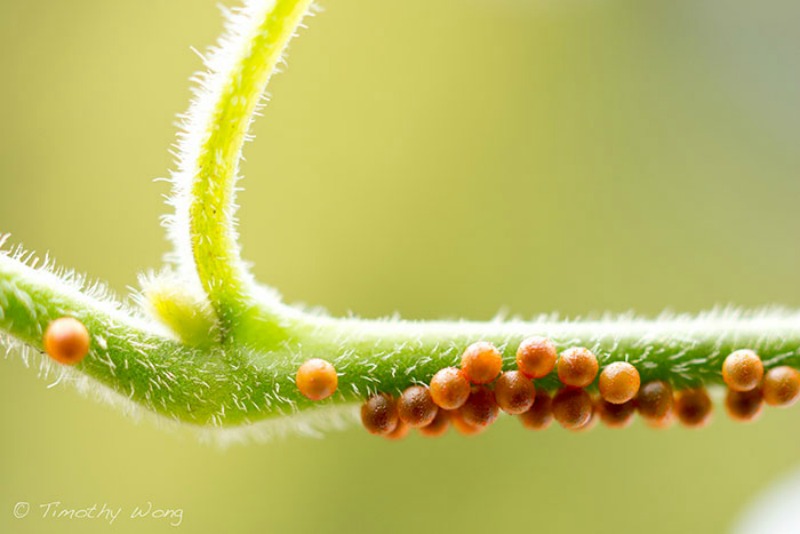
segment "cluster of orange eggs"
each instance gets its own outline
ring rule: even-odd
[[[360,409],[363,426],[371,433],[393,439],[404,437],[415,427],[424,436],[441,436],[451,425],[462,434],[469,435],[480,433],[497,419],[500,411],[517,416],[525,427],[537,430],[547,428],[554,418],[564,428],[581,431],[592,428],[598,420],[613,428],[628,427],[637,411],[649,426],[666,429],[676,419],[689,428],[704,426],[710,419],[713,405],[704,387],[674,391],[667,382],[656,380],[642,385],[638,370],[628,362],[612,362],[600,370],[596,356],[585,347],[572,347],[558,354],[555,344],[547,338],[531,337],[520,343],[516,355],[517,370],[502,372],[502,354],[493,344],[481,341],[468,346],[462,355],[460,368],[448,367],[437,372],[428,385],[412,385],[396,398],[388,393],[379,393],[367,399]],[[727,411],[734,420],[749,421],[760,415],[764,402],[773,406],[788,406],[800,399],[800,372],[785,366],[774,368],[765,373],[760,358],[751,350],[739,350],[730,354],[723,363],[722,376],[729,389],[725,403]],[[335,369],[330,363],[317,359],[306,362],[298,371],[297,386],[304,395],[315,400],[327,397],[335,392],[338,381]],[[534,381],[550,374],[555,369],[562,386],[554,395],[536,388]],[[596,382],[599,394],[595,398],[585,389]]]
[[[724,361],[722,369],[723,379],[728,388],[725,404],[729,415],[736,420],[747,421],[755,419],[761,412],[764,402],[771,406],[788,406],[795,403],[800,397],[800,372],[788,366],[774,367],[765,373],[762,361],[754,351],[745,349],[733,352]]]
[[[361,421],[370,433],[391,438],[404,437],[413,427],[426,436],[440,436],[451,425],[464,435],[480,433],[498,418],[500,410],[518,417],[524,426],[531,429],[545,429],[555,418],[565,429],[586,430],[600,420],[609,427],[620,428],[629,425],[637,411],[650,427],[663,428],[669,426],[676,418],[687,427],[701,427],[710,420],[713,405],[705,388],[685,389],[674,393],[667,382],[656,380],[641,385],[639,372],[631,363],[619,361],[608,364],[601,371],[595,354],[583,347],[572,347],[559,354],[552,340],[536,336],[521,341],[516,353],[517,370],[502,372],[502,354],[492,343],[481,341],[469,345],[462,355],[460,368],[450,367],[439,370],[427,385],[411,385],[397,398],[388,393],[379,393],[369,398],[361,407]],[[749,421],[759,416],[765,403],[772,406],[788,406],[800,399],[800,372],[788,366],[775,367],[765,372],[761,359],[753,350],[742,349],[729,354],[722,365],[722,377],[728,388],[725,404],[728,413],[734,420]],[[43,336],[44,349],[55,361],[70,365],[80,362],[90,351],[90,334],[83,323],[73,317],[62,317],[50,323]],[[334,394],[338,386],[338,376],[333,364],[321,359],[311,359],[302,364],[296,374],[296,385],[303,395],[314,401],[322,400]],[[534,381],[550,374],[555,369],[562,386],[552,397],[547,391],[537,390]],[[596,381],[599,395],[594,397],[585,389]]]
[[[626,362],[616,362],[605,367],[601,373],[596,356],[587,348],[575,347],[558,354],[555,344],[547,338],[531,337],[520,343],[516,355],[517,370],[502,372],[502,354],[493,344],[481,341],[468,346],[462,355],[460,368],[450,367],[438,371],[432,378],[429,386],[416,385],[407,389],[396,399],[384,392],[368,399],[361,409],[362,423],[369,432],[391,438],[402,437],[411,428],[418,428],[423,435],[441,435],[451,423],[461,434],[472,435],[481,432],[497,419],[500,411],[517,416],[527,428],[544,429],[555,419],[565,428],[575,430],[589,428],[596,415],[613,426],[625,426],[633,415],[633,401],[640,389],[640,377],[635,367]],[[550,374],[555,368],[563,387],[552,397],[545,391],[537,391],[534,381]],[[599,373],[600,402],[596,402],[584,388],[594,383]]]

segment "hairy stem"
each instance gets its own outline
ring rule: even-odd
[[[602,365],[619,360],[628,360],[639,369],[643,380],[663,379],[678,388],[721,383],[721,360],[734,349],[751,348],[761,355],[767,368],[779,365],[800,366],[800,315],[775,312],[747,316],[731,313],[714,313],[694,318],[679,317],[650,320],[622,318],[593,321],[554,321],[545,318],[529,322],[419,322],[388,320],[336,319],[299,314],[286,341],[272,351],[257,351],[241,346],[190,348],[166,336],[157,327],[105,301],[89,297],[51,273],[28,267],[6,255],[0,255],[0,329],[41,351],[43,331],[51,320],[66,315],[75,316],[88,326],[93,340],[91,355],[75,367],[125,398],[167,417],[196,425],[235,426],[287,415],[318,406],[353,404],[378,391],[396,393],[414,383],[428,383],[435,372],[448,365],[457,365],[461,351],[471,342],[488,339],[502,349],[505,369],[513,369],[517,343],[528,335],[546,335],[561,347],[586,346],[596,353]],[[312,356],[331,360],[340,375],[339,391],[329,400],[314,403],[301,395],[293,383],[299,365]],[[551,376],[537,382],[537,388],[552,389],[558,386],[557,378]]]
[[[535,321],[489,322],[446,322],[370,321],[354,319],[323,319],[318,321],[313,339],[337,340],[340,358],[352,352],[352,358],[342,358],[345,368],[365,377],[364,383],[374,382],[378,391],[398,391],[407,386],[409,381],[427,383],[434,373],[446,365],[459,365],[461,353],[468,344],[479,340],[491,341],[502,350],[506,370],[515,369],[515,353],[520,341],[533,334],[551,338],[561,350],[575,346],[584,346],[595,352],[602,366],[615,361],[628,361],[637,367],[644,381],[659,379],[667,381],[678,389],[692,386],[722,384],[721,363],[729,353],[740,348],[751,348],[760,354],[767,368],[779,365],[800,366],[800,315],[775,312],[743,315],[735,312],[713,312],[697,316],[664,317],[654,320],[623,317],[591,321],[557,321],[544,318]],[[556,377],[552,374],[536,383],[541,387],[552,390],[560,385]]]
[[[310,6],[312,0],[281,0],[276,2],[250,1],[242,12],[232,16],[231,35],[208,61],[209,73],[203,80],[199,98],[190,112],[189,127],[203,132],[192,132],[181,145],[181,164],[185,180],[189,179],[188,219],[192,257],[199,280],[220,322],[220,332],[225,338],[253,313],[253,282],[241,259],[235,227],[236,185],[241,154],[248,130],[262,94],[286,47]],[[261,339],[279,340],[285,337],[278,318],[268,306],[260,306],[262,316],[257,318],[261,328]]]
[[[207,61],[209,69],[187,117],[186,129],[179,146],[179,169],[174,178],[174,215],[167,218],[167,227],[175,243],[177,272],[170,272],[144,290],[154,319],[116,302],[72,276],[27,266],[28,254],[0,252],[0,332],[0,342],[14,339],[41,353],[43,332],[50,322],[65,315],[76,317],[88,327],[92,341],[90,354],[73,368],[57,367],[63,375],[84,374],[117,394],[116,398],[132,402],[171,419],[196,425],[231,427],[289,415],[316,407],[351,405],[378,391],[396,393],[415,383],[427,383],[440,368],[457,364],[464,347],[478,340],[494,342],[503,352],[505,369],[513,369],[516,346],[526,336],[541,335],[551,338],[560,349],[582,345],[594,351],[602,366],[621,359],[636,365],[643,381],[662,379],[678,388],[721,383],[721,361],[733,350],[748,348],[758,352],[767,368],[784,365],[800,368],[800,314],[775,311],[751,314],[718,312],[692,317],[663,317],[653,320],[622,317],[591,321],[560,321],[548,318],[527,322],[417,322],[393,320],[336,319],[308,314],[281,303],[274,292],[255,283],[241,260],[235,226],[235,195],[240,153],[259,99],[291,37],[309,8],[310,0],[247,0],[245,7],[230,18],[230,35]],[[314,356],[332,362],[340,376],[338,392],[323,402],[310,402],[295,388],[294,377],[301,363]],[[537,387],[554,390],[559,383],[553,375],[537,381]]]

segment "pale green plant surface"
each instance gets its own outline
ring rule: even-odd
[[[512,368],[517,343],[526,336],[537,334],[551,337],[561,349],[578,344],[592,349],[604,364],[621,359],[635,363],[645,381],[658,378],[670,381],[675,387],[721,384],[720,366],[727,353],[740,348],[755,349],[768,367],[800,364],[800,314],[778,310],[750,313],[722,310],[695,317],[665,315],[651,321],[628,316],[574,322],[546,316],[533,321],[451,322],[339,319],[311,313],[283,304],[275,292],[254,282],[240,256],[235,227],[235,196],[241,150],[258,102],[289,41],[311,7],[308,1],[250,2],[230,17],[229,33],[207,59],[209,73],[200,77],[197,97],[188,114],[179,144],[178,169],[173,178],[174,192],[170,202],[176,212],[165,219],[174,247],[167,270],[144,277],[138,307],[121,303],[99,286],[87,285],[77,276],[33,264],[26,252],[11,250],[0,256],[0,325],[13,348],[19,342],[40,352],[42,334],[49,321],[64,315],[74,315],[88,326],[94,341],[90,356],[73,369],[57,367],[65,379],[75,379],[108,398],[143,407],[169,419],[209,428],[238,428],[291,416],[299,422],[298,413],[318,413],[320,421],[336,419],[328,407],[349,409],[374,391],[397,392],[414,383],[427,383],[438,369],[456,363],[465,345],[477,340],[490,340],[503,350],[505,367]],[[317,404],[302,397],[294,385],[294,375],[301,362],[314,356],[332,361],[340,375],[339,391],[330,399]],[[552,390],[558,382],[551,376],[538,383]]]

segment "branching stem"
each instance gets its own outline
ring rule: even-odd
[[[240,156],[254,112],[284,49],[310,7],[310,0],[247,0],[245,8],[231,17],[231,34],[207,61],[209,69],[190,111],[179,147],[179,170],[175,176],[174,214],[166,221],[176,249],[174,259],[181,284],[158,294],[156,319],[89,290],[74,277],[28,266],[22,253],[0,252],[0,331],[41,353],[43,331],[52,320],[69,314],[86,324],[94,340],[89,356],[73,368],[124,398],[168,418],[196,425],[235,426],[294,414],[317,406],[350,405],[377,391],[396,393],[414,383],[427,383],[440,368],[457,364],[463,348],[477,340],[492,341],[502,350],[505,369],[513,369],[516,346],[528,335],[545,335],[560,347],[584,346],[596,353],[602,365],[623,359],[637,366],[643,380],[664,379],[677,388],[721,383],[721,363],[729,352],[746,347],[759,353],[768,369],[782,364],[800,368],[800,314],[777,311],[758,313],[716,312],[696,317],[666,316],[651,320],[623,317],[584,321],[563,321],[545,317],[534,321],[446,322],[340,319],[308,314],[284,304],[271,291],[256,284],[241,260],[235,227],[235,196]],[[300,395],[293,380],[300,363],[315,356],[332,362],[340,375],[338,391],[330,399],[315,403]],[[558,381],[552,376],[536,382],[538,388],[555,389]],[[215,316],[206,322],[208,303]],[[205,327],[209,338],[195,339]]]
[[[651,320],[621,318],[592,321],[557,321],[544,318],[530,322],[419,322],[384,320],[337,319],[306,315],[296,317],[287,340],[272,351],[258,351],[238,345],[194,349],[171,339],[156,325],[86,295],[52,274],[25,266],[6,255],[0,255],[0,328],[40,351],[42,331],[51,320],[66,315],[76,316],[88,326],[95,341],[91,354],[76,368],[125,397],[169,418],[200,425],[233,426],[291,414],[317,406],[342,405],[358,401],[377,390],[397,393],[412,383],[427,383],[437,370],[457,363],[462,348],[476,340],[490,340],[503,350],[505,369],[513,369],[516,346],[526,335],[547,335],[562,348],[579,345],[593,349],[602,364],[625,359],[637,366],[644,380],[663,379],[678,387],[721,384],[721,362],[728,353],[744,346],[758,351],[768,368],[780,365],[800,366],[800,316],[776,312],[744,316],[732,312]],[[331,360],[340,374],[339,391],[330,399],[317,404],[304,398],[293,384],[298,365],[312,356]],[[550,377],[537,382],[538,388],[557,388],[557,379]]]
[[[190,174],[181,178],[190,180],[189,222],[192,257],[179,259],[188,263],[193,261],[201,284],[218,317],[223,338],[229,336],[244,322],[251,322],[254,314],[262,329],[260,339],[278,340],[284,337],[278,316],[266,304],[256,308],[253,293],[254,284],[241,259],[235,227],[236,185],[242,149],[254,114],[268,82],[289,42],[310,6],[312,0],[283,0],[274,2],[249,2],[243,12],[232,16],[232,34],[220,49],[209,60],[209,75],[205,77],[198,101],[191,112],[196,114],[189,123],[191,128],[202,128],[202,136],[190,131],[182,148],[182,161]]]

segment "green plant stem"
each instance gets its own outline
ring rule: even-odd
[[[204,131],[197,153],[189,210],[189,221],[193,259],[201,284],[220,321],[220,331],[225,338],[254,312],[253,283],[240,257],[235,228],[235,189],[243,144],[261,96],[287,45],[310,6],[312,0],[281,0],[262,13],[263,18],[243,26],[242,34],[232,37],[227,52],[235,58],[209,77],[212,93],[216,100],[206,116],[194,121],[194,126],[203,125]],[[263,305],[255,321],[271,332],[262,338],[279,339],[283,337],[277,315]]]
[[[387,320],[336,319],[306,315],[294,325],[287,340],[274,351],[259,352],[240,346],[193,349],[165,336],[158,326],[85,295],[49,273],[27,267],[0,254],[0,329],[41,351],[43,331],[51,320],[66,315],[76,316],[92,331],[92,352],[75,370],[89,375],[123,397],[171,419],[198,425],[235,426],[291,414],[314,407],[357,403],[376,391],[397,393],[413,383],[428,383],[437,370],[458,363],[462,349],[475,340],[493,341],[503,352],[505,370],[514,368],[514,354],[519,341],[529,335],[547,335],[561,347],[585,346],[596,352],[602,365],[624,359],[636,365],[644,380],[664,379],[678,388],[721,383],[721,362],[730,351],[751,347],[761,355],[767,368],[779,365],[800,366],[800,316],[773,314],[746,316],[712,314],[706,317],[662,319],[653,321],[624,318],[598,321],[468,322],[418,322]],[[300,394],[293,382],[299,364],[315,356],[332,361],[340,374],[338,393],[324,402],[311,402]],[[551,390],[558,386],[553,375],[537,382],[537,387]]]
[[[312,315],[283,304],[271,290],[255,284],[240,257],[235,226],[235,195],[240,153],[258,101],[282,53],[310,5],[310,0],[248,0],[242,13],[234,17],[234,31],[217,54],[187,123],[190,128],[181,142],[180,169],[175,178],[174,214],[167,223],[177,251],[178,283],[166,278],[151,288],[156,319],[99,295],[68,277],[25,265],[22,255],[0,252],[0,328],[11,345],[18,342],[41,353],[43,332],[52,319],[74,315],[87,326],[93,339],[89,355],[73,368],[57,367],[66,375],[89,376],[123,402],[131,402],[171,419],[199,426],[233,427],[293,414],[318,407],[354,405],[377,391],[397,393],[414,383],[426,383],[443,367],[457,365],[464,347],[478,340],[494,342],[503,352],[505,370],[513,369],[516,346],[528,335],[545,335],[560,347],[584,346],[596,353],[602,366],[623,359],[635,365],[644,381],[661,379],[677,388],[721,384],[721,361],[732,351],[749,347],[760,354],[767,368],[784,365],[800,368],[800,314],[776,311],[753,314],[723,312],[691,317],[661,317],[653,321],[624,317],[590,321],[561,321],[545,318],[529,322],[419,322],[392,320],[338,319]],[[338,392],[323,402],[312,402],[301,395],[293,381],[300,363],[315,356],[332,362],[340,375]],[[537,381],[537,387],[552,390],[559,386],[554,374]],[[206,321],[208,303],[216,316]]]

